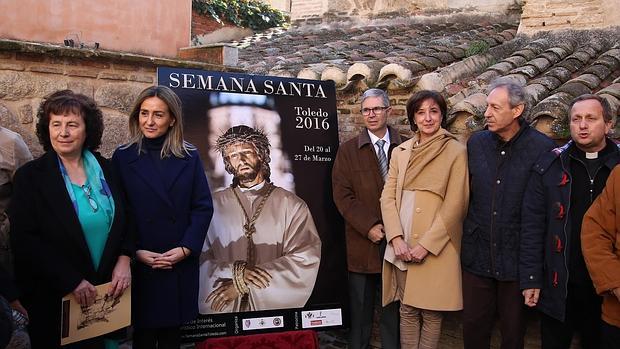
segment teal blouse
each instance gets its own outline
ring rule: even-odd
[[[96,204],[91,204],[86,190],[81,186],[71,183],[74,194],[77,202],[78,210],[78,217],[95,269],[97,271],[109,233],[111,223],[101,206],[101,201],[94,189],[90,191],[90,198]],[[96,211],[93,207],[97,207]]]

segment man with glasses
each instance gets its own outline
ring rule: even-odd
[[[365,126],[359,135],[342,144],[339,149],[334,165],[332,176],[334,200],[346,223],[345,230],[347,249],[347,260],[349,275],[349,289],[351,304],[351,321],[349,341],[349,349],[369,348],[374,310],[377,293],[380,289],[382,262],[386,244],[379,201],[387,173],[390,153],[392,149],[403,141],[396,130],[386,124],[392,110],[389,99],[385,91],[378,89],[368,89],[361,97],[361,112]],[[399,333],[398,304],[395,302],[383,308],[380,321],[382,349],[399,348]]]

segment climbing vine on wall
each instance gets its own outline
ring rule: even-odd
[[[192,0],[193,9],[202,15],[208,15],[212,17],[221,24],[224,20],[240,27],[249,28],[253,30],[261,30],[281,26],[287,22],[285,15],[280,11],[271,7],[271,6],[258,0]]]

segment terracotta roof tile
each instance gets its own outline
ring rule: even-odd
[[[547,91],[548,92],[557,88],[562,85],[563,81],[554,76],[550,74],[548,74],[535,79],[534,79],[529,83],[528,87],[533,84],[535,84],[543,86]]]
[[[441,66],[443,65],[441,61],[433,57],[425,56],[421,56],[416,58],[412,58],[411,60],[422,65],[426,68],[431,70]]]
[[[592,88],[589,87],[587,82],[582,79],[571,79],[556,90],[559,93],[565,93],[570,94],[573,98],[582,94],[588,94],[592,93]],[[600,80],[597,81],[600,83]]]
[[[594,64],[586,69],[582,72],[585,73],[592,74],[596,76],[601,80],[605,80],[608,76],[610,76],[613,71],[610,67],[605,64]],[[600,59],[596,61],[600,63]],[[617,69],[617,64],[615,68]]]
[[[447,52],[436,52],[428,54],[429,57],[435,58],[441,61],[442,65],[443,65],[454,62],[455,60],[454,56]]]
[[[501,75],[502,75],[507,73],[513,69],[515,69],[515,65],[510,62],[504,61],[497,63],[487,69],[497,72]]]
[[[584,63],[579,60],[575,58],[571,57],[571,58],[566,59],[563,61],[556,64],[560,67],[566,68],[568,70],[572,73],[576,72],[581,69],[584,65]]]
[[[523,65],[526,64],[527,61],[528,60],[521,56],[514,55],[504,59],[503,62],[507,62],[511,64],[512,66],[512,68],[518,67]]]
[[[359,67],[354,68],[352,74],[347,73],[356,63],[371,60],[377,62],[370,68],[377,77],[383,68],[391,64],[400,65],[385,68],[382,80],[378,78],[377,83],[387,84],[390,79],[396,79],[394,86],[414,83],[418,75],[452,63],[465,57],[465,51],[473,40],[486,40],[493,46],[505,41],[513,39],[516,32],[516,26],[508,24],[482,26],[470,23],[415,24],[403,25],[402,19],[398,24],[372,25],[362,26],[355,28],[323,28],[319,30],[290,28],[290,30],[271,33],[268,41],[258,40],[267,37],[258,35],[239,41],[239,47],[244,47],[239,51],[240,66],[244,69],[265,71],[266,66],[256,62],[272,56],[283,57],[275,62],[271,61],[272,66],[270,71],[280,73],[286,71],[287,75],[305,75],[338,76],[344,86],[348,86],[349,78],[362,76],[372,84],[371,74],[362,75],[354,73]],[[309,65],[342,58],[338,69],[340,73],[336,74],[332,68],[326,74],[324,68],[317,72],[315,68],[306,69]],[[342,73],[350,77],[342,80]]]
[[[530,63],[524,66],[520,67],[514,69],[509,72],[511,74],[519,74],[519,73],[527,76],[527,78],[532,78],[538,75],[542,70],[537,67],[537,66]],[[547,60],[547,64],[549,64]]]

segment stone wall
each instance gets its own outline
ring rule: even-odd
[[[290,13],[291,9],[291,5],[293,1],[294,0],[262,0],[262,1],[279,10],[288,13]]]
[[[137,95],[146,87],[156,83],[156,70],[158,66],[167,66],[213,70],[223,70],[224,66],[104,51],[84,50],[6,40],[0,40],[0,125],[20,133],[36,157],[43,152],[35,134],[36,114],[42,99],[52,92],[63,89],[70,89],[94,98],[104,113],[105,130],[100,151],[106,156],[110,156],[113,150],[127,139],[127,115]]]
[[[291,0],[291,19],[292,21],[318,17],[321,17],[327,10],[327,6],[328,0]]]
[[[146,87],[156,83],[156,67],[161,66],[171,66],[219,71],[223,70],[234,71],[233,68],[195,62],[173,60],[103,51],[80,50],[61,47],[5,40],[0,40],[0,125],[20,133],[35,156],[42,154],[42,149],[38,143],[35,132],[37,110],[43,98],[50,93],[62,89],[70,89],[94,98],[103,111],[105,119],[105,130],[100,151],[106,156],[110,156],[114,149],[127,139],[127,115],[137,94]],[[355,136],[363,127],[359,98],[362,90],[350,90],[337,92],[337,105],[339,121],[339,136],[341,142]],[[405,112],[405,104],[410,95],[409,90],[390,90],[390,97],[393,110],[389,123],[406,135],[410,134]]]
[[[292,20],[296,21],[311,18],[319,18],[325,15],[341,17],[358,16],[368,17],[397,12],[414,13],[446,13],[468,11],[497,14],[509,12],[520,7],[523,0],[483,0],[479,1],[459,0],[417,0],[413,1],[407,0],[324,0],[320,1],[308,0],[292,0],[291,15]]]
[[[618,9],[620,6],[620,0],[575,0],[571,1],[557,0],[527,0],[524,5],[519,32],[529,34],[541,31],[547,31],[561,29],[585,29],[602,28],[620,25],[620,13]]]

